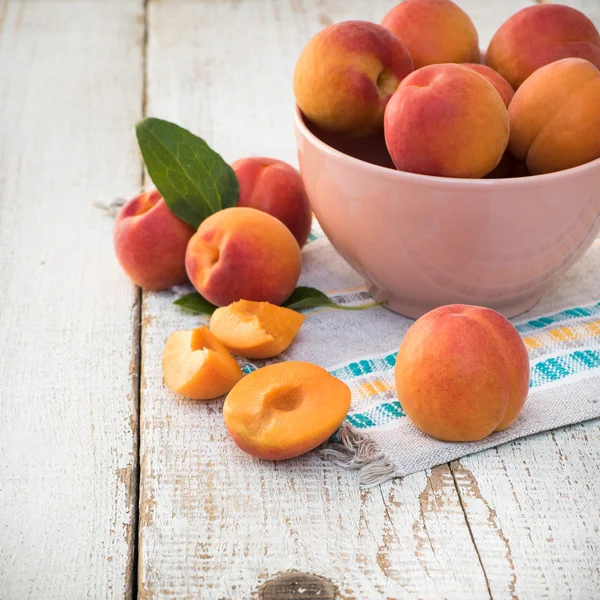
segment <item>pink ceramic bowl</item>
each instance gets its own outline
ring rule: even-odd
[[[392,311],[415,318],[440,305],[462,303],[486,306],[512,317],[532,307],[539,299],[550,281],[576,262],[589,247],[600,230],[600,159],[575,168],[551,174],[507,179],[455,179],[412,174],[393,169],[382,139],[350,140],[326,134],[307,124],[297,108],[295,122],[300,169],[313,210],[333,246],[370,284],[370,292],[377,301],[385,301]]]

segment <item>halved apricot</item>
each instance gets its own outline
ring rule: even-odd
[[[240,368],[227,349],[205,326],[194,330],[182,331],[176,331],[170,335],[165,345],[162,359],[164,378],[167,385],[176,392],[192,399],[205,400],[216,398],[229,392],[232,388],[243,376]]]
[[[342,423],[350,406],[351,392],[347,385],[317,365],[299,361],[290,361],[267,366],[252,372],[237,383],[228,395],[223,406],[223,414],[226,427],[234,442],[245,452],[264,459],[279,460],[295,457],[311,450],[327,440]]]
[[[262,359],[274,357],[282,352],[289,346],[306,318],[298,312],[266,302],[257,302],[245,300],[240,300],[229,305],[215,310],[210,321],[210,330],[227,348],[236,354],[251,359]]]

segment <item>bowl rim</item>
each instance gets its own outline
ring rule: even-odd
[[[460,187],[469,186],[475,188],[488,188],[492,187],[503,188],[534,186],[543,183],[551,184],[557,180],[564,181],[596,169],[600,169],[600,158],[578,166],[550,173],[520,177],[490,179],[478,178],[459,178],[425,175],[397,170],[367,162],[344,153],[325,143],[309,130],[305,122],[305,117],[296,103],[294,111],[294,120],[297,131],[313,145],[317,147],[320,151],[346,162],[350,165],[355,164],[371,172],[375,176],[382,177],[400,182],[404,181],[413,183],[445,185],[449,187]]]

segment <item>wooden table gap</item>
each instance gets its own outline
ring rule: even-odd
[[[463,513],[466,525],[479,563],[485,580],[490,600],[493,600],[492,592],[487,574],[482,560],[481,555],[474,537],[468,515],[464,504],[460,487],[457,482],[455,474],[451,463],[447,463],[447,466],[451,474],[457,494],[460,506]]]
[[[142,343],[144,323],[142,318],[144,290],[137,286],[136,293],[137,309],[136,313],[137,325],[136,331],[137,343],[137,362],[135,371],[136,395],[138,421],[137,432],[137,453],[136,460],[137,466],[136,477],[137,495],[135,501],[134,526],[135,530],[133,550],[132,597],[137,600],[138,594],[139,552],[140,518],[140,505],[142,496],[141,455],[141,432],[142,412],[141,389],[143,365],[142,361],[143,347]],[[142,78],[141,103],[141,118],[144,119],[147,115],[148,61],[148,10],[149,0],[143,0],[143,31],[141,48]],[[140,190],[144,190],[149,178],[143,161],[140,157]]]

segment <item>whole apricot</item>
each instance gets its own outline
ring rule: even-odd
[[[578,10],[564,5],[548,3],[527,7],[517,12],[506,21],[493,36],[486,53],[486,64],[501,74],[515,90],[535,71],[545,65],[564,58],[575,57],[587,59],[600,69],[600,34],[590,19]]]
[[[500,161],[508,143],[509,131],[508,113],[502,99],[492,84],[484,77],[467,67],[455,64],[443,64],[423,67],[403,80],[386,108],[384,126],[386,144],[392,160],[399,170],[428,175],[452,177],[479,178],[493,170]]]
[[[163,198],[156,189],[141,194],[127,202],[120,210],[115,220],[113,237],[116,256],[123,269],[135,284],[150,290],[160,290],[184,283],[188,280],[185,267],[185,256],[187,245],[194,232],[192,228],[173,214],[168,208]]]
[[[298,171],[283,161],[261,157],[239,159],[230,165],[238,178],[240,193],[238,206],[255,208],[273,216],[287,226],[296,239],[300,247],[304,246],[309,236],[312,222],[312,213],[301,176]]]
[[[543,174],[570,168],[600,158],[600,71],[587,60],[575,58],[568,58],[548,64],[534,72],[517,90],[509,108],[510,130],[509,150],[515,158],[525,162],[530,174]]]
[[[301,254],[297,241],[287,227],[275,217],[253,208],[235,207],[219,211],[204,220],[188,244],[185,260],[186,269],[191,282],[204,298],[218,306],[224,306],[242,299],[275,304],[281,304],[289,297],[296,286],[301,271]]]
[[[451,0],[405,0],[388,11],[381,24],[399,37],[406,46],[412,57],[415,70],[431,64],[448,63],[480,62],[480,52],[477,32],[469,16]]]
[[[326,131],[356,136],[363,136],[382,129],[385,106],[403,78],[413,70],[413,62],[407,49],[397,36],[381,26],[363,21],[346,21],[327,27],[311,39],[302,51],[294,70],[294,91],[298,106],[308,119]]]
[[[483,439],[494,431],[503,430],[515,421],[522,409],[529,390],[529,358],[523,341],[511,323],[497,312],[486,308],[462,305],[449,305],[433,310],[416,321],[409,329],[400,347],[395,368],[395,379],[398,398],[405,413],[421,430],[440,440],[466,442]]]

